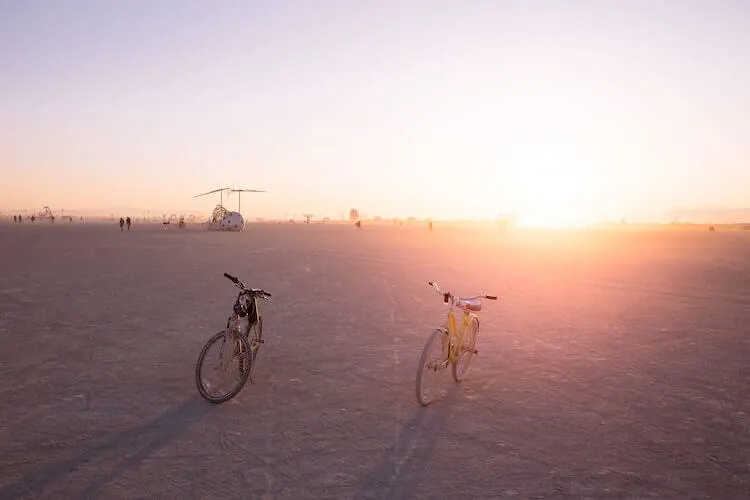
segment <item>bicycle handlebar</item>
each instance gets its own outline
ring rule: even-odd
[[[268,292],[262,289],[248,289],[243,282],[242,282],[237,278],[225,272],[224,276],[235,284],[239,288],[244,292],[256,295],[261,295],[267,297],[273,296]]]
[[[442,292],[436,282],[431,281],[427,283],[433,287],[438,294],[444,296],[444,302],[446,303],[452,298],[456,298],[462,300],[473,300],[477,299],[482,298],[490,300],[496,300],[499,298],[496,296],[484,294],[478,295],[471,297],[457,297],[450,292]]]

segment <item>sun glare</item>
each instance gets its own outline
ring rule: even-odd
[[[519,226],[526,227],[570,228],[583,226],[593,221],[593,215],[588,208],[586,203],[590,190],[588,184],[578,172],[560,165],[540,168],[530,170],[528,176],[521,185],[517,222]]]
[[[590,221],[577,216],[568,216],[558,213],[548,213],[538,212],[519,215],[517,219],[517,225],[521,227],[530,228],[571,229],[586,226]]]

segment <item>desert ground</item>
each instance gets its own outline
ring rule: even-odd
[[[132,232],[121,233],[117,225],[26,223],[0,225],[0,451],[0,499],[62,498],[331,498],[701,498],[738,499],[750,497],[750,231],[533,231],[427,227],[257,224],[238,234],[136,224]],[[254,378],[234,400],[211,406],[197,394],[194,365],[203,343],[223,326],[236,292],[224,271],[274,295],[264,307],[265,330]],[[429,408],[418,407],[414,389],[417,364],[430,330],[444,319],[445,307],[425,283],[431,279],[460,294],[495,293],[502,300],[484,303],[477,359],[460,385],[444,374],[445,393]]]

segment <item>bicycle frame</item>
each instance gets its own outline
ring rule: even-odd
[[[463,344],[464,336],[473,318],[478,318],[477,314],[462,309],[462,315],[461,317],[460,330],[457,324],[456,311],[455,305],[451,303],[447,316],[445,324],[442,329],[448,334],[449,344],[448,359],[451,363],[456,362],[460,353],[460,348]]]
[[[228,317],[226,327],[228,333],[233,327],[239,333],[247,335],[254,325],[260,321],[261,313],[257,295],[248,296],[243,293],[240,293],[237,298],[234,305],[232,314]],[[243,299],[249,302],[247,305],[251,305],[255,312],[255,320],[251,322],[248,318],[247,331],[243,332],[239,331],[240,320],[245,316],[241,316],[239,312],[237,312],[237,306],[241,304]],[[248,315],[251,310],[252,309],[248,308]]]
[[[239,341],[237,337],[244,337],[250,344],[250,349],[253,354],[253,361],[258,348],[258,344],[264,342],[258,338],[257,344],[250,337],[250,333],[255,325],[260,324],[262,315],[259,305],[259,296],[254,294],[249,294],[243,291],[237,297],[233,306],[233,312],[229,315],[224,332],[224,343],[221,348],[222,358],[226,345],[236,345]],[[254,321],[250,321],[251,307],[254,308],[255,314]],[[243,329],[242,318],[248,319]],[[239,313],[243,308],[246,312],[244,316]],[[226,363],[230,360],[223,360],[222,363]],[[252,377],[250,377],[251,382],[252,384]]]
[[[477,313],[469,309],[467,301],[483,298],[490,300],[497,300],[497,297],[485,294],[481,294],[473,297],[459,297],[449,292],[447,293],[441,291],[437,283],[431,281],[428,284],[434,288],[435,292],[442,296],[445,303],[449,305],[447,317],[444,326],[438,328],[446,334],[449,343],[448,362],[455,363],[460,355],[461,348],[467,328],[473,320],[479,321],[479,317]],[[460,328],[458,327],[456,315],[456,303],[462,304],[461,310],[462,314]]]

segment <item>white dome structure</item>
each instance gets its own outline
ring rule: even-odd
[[[244,229],[245,223],[244,219],[239,212],[228,212],[220,221],[220,227],[222,231],[241,231]]]
[[[238,208],[242,209],[239,203],[239,197],[243,192],[260,193],[267,192],[263,190],[247,189],[232,189],[227,187],[216,189],[194,196],[194,198],[216,193],[220,194],[220,203],[214,209],[210,218],[207,222],[207,229],[217,231],[243,231],[245,228],[245,220],[239,211],[228,211],[223,205],[223,193],[238,193]]]

